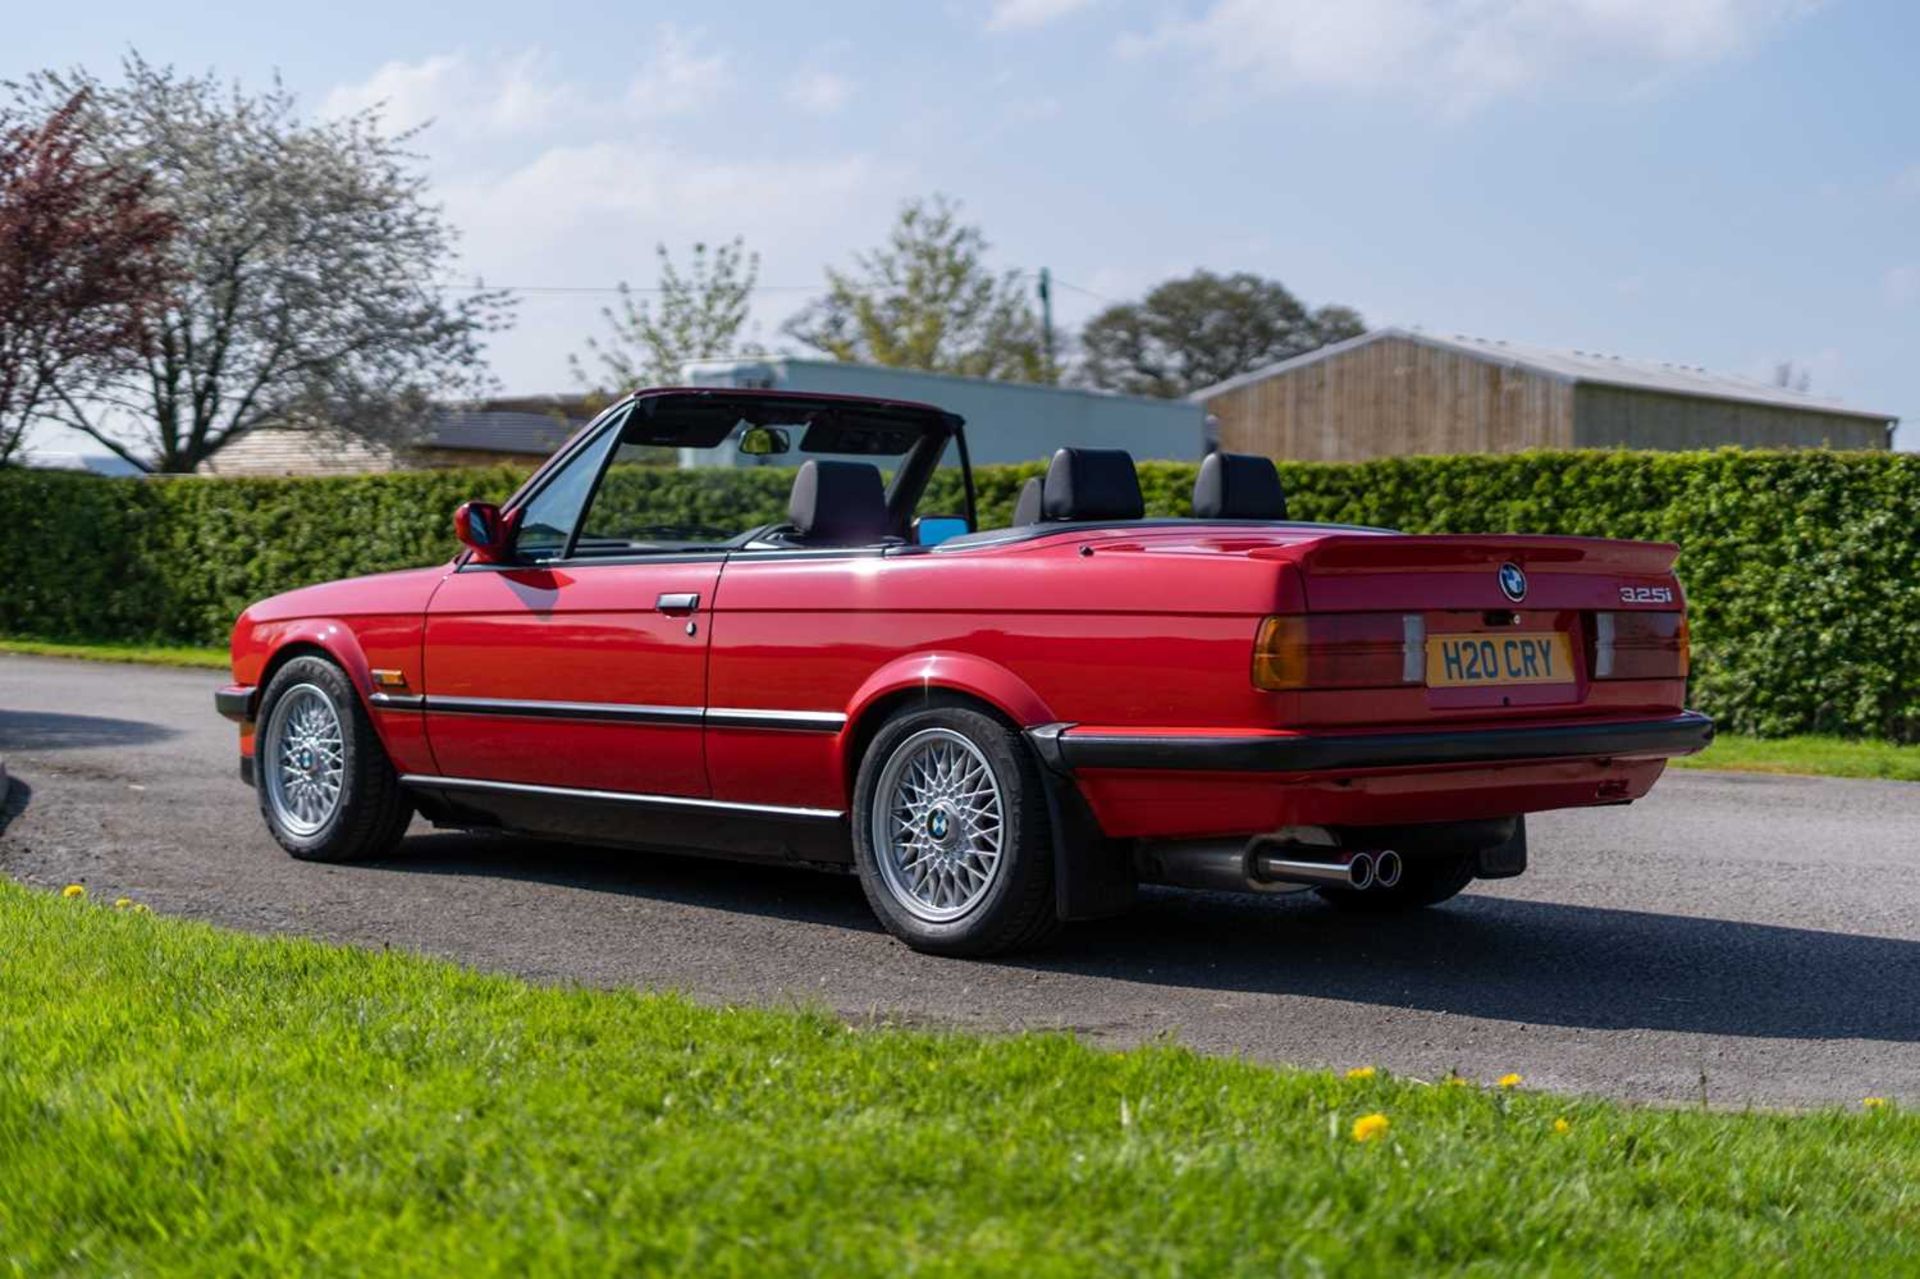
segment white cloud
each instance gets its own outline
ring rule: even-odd
[[[515,54],[478,60],[463,51],[434,55],[413,63],[388,62],[361,83],[336,87],[322,100],[321,115],[334,118],[370,108],[379,110],[390,129],[405,130],[432,123],[437,136],[529,132],[550,125],[575,104],[576,93],[557,79],[551,57],[537,48]]]
[[[724,52],[704,50],[697,35],[665,23],[658,30],[656,43],[628,88],[627,104],[642,115],[653,117],[691,114],[700,111],[731,85],[730,61]]]
[[[667,25],[611,79],[591,82],[540,50],[484,55],[461,50],[381,66],[363,81],[340,86],[323,96],[322,112],[333,117],[382,102],[391,128],[436,121],[416,146],[426,157],[431,193],[459,233],[460,266],[451,275],[524,288],[514,327],[489,339],[489,361],[510,391],[552,392],[571,385],[565,358],[600,328],[607,290],[623,279],[643,288],[655,284],[657,242],[680,255],[695,241],[712,244],[739,235],[764,262],[753,314],[763,339],[811,292],[825,263],[882,234],[900,199],[923,185],[917,175],[851,148],[810,153],[728,127],[715,99],[744,90],[745,66],[696,34]],[[785,86],[796,109],[836,110],[855,89],[849,80],[823,73],[796,76]]]
[[[1002,31],[1037,28],[1090,6],[1095,0],[995,0],[985,25],[989,31]]]
[[[364,81],[336,87],[322,99],[321,114],[332,118],[376,107],[390,128],[401,131],[432,123],[429,144],[456,145],[513,136],[533,136],[563,128],[578,129],[616,118],[654,120],[698,114],[729,89],[732,77],[727,54],[704,47],[697,36],[667,23],[659,28],[634,77],[618,95],[590,93],[566,79],[554,56],[539,48],[479,57],[463,50],[432,55],[415,62],[387,62]]]
[[[815,70],[798,73],[789,81],[786,95],[789,102],[806,113],[822,116],[835,114],[846,104],[853,91],[853,85],[848,79],[829,71]]]
[[[1920,300],[1920,267],[1913,264],[1901,264],[1888,270],[1882,280],[1883,291],[1889,303],[1897,307],[1904,307]]]
[[[1351,92],[1410,92],[1456,110],[1572,77],[1597,76],[1636,86],[1660,74],[1733,56],[1789,20],[1815,8],[1822,0],[1338,0],[1215,0],[1200,17],[1122,39],[1122,52],[1187,51],[1243,87],[1324,89]]]

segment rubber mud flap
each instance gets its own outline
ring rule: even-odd
[[[1524,873],[1528,866],[1528,848],[1525,816],[1516,819],[1513,835],[1504,842],[1481,849],[1477,856],[1476,878],[1491,879],[1516,877]]]
[[[1137,884],[1128,843],[1107,838],[1073,780],[1043,766],[1040,771],[1048,807],[1054,845],[1056,913],[1063,920],[1093,919],[1124,913],[1136,903]]]

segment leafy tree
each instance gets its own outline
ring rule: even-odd
[[[639,386],[675,384],[686,361],[756,350],[737,345],[758,276],[759,255],[746,253],[739,237],[711,252],[704,243],[693,244],[690,265],[684,273],[675,265],[664,244],[656,246],[660,270],[657,302],[637,300],[625,281],[620,282],[618,306],[601,309],[611,335],[605,343],[588,338],[587,349],[599,367],[596,375],[588,373],[580,356],[569,357],[576,378],[607,401]]]
[[[1081,379],[1093,387],[1173,399],[1251,370],[1362,333],[1365,327],[1357,311],[1332,304],[1311,312],[1281,283],[1243,272],[1223,276],[1204,270],[1157,285],[1141,302],[1112,305],[1095,316],[1081,332]]]
[[[838,360],[1019,381],[1055,381],[1043,348],[1039,322],[1015,271],[995,275],[984,262],[988,244],[979,228],[961,222],[959,204],[940,195],[907,203],[884,246],[856,257],[853,271],[827,270],[828,294],[810,304],[783,327],[789,336]]]
[[[152,341],[100,377],[53,384],[58,417],[131,462],[162,471],[189,472],[224,446],[262,425],[341,431],[377,440],[404,441],[425,421],[431,398],[475,394],[484,386],[481,337],[507,320],[508,298],[482,289],[450,301],[440,283],[452,265],[455,237],[437,208],[427,203],[404,136],[385,135],[377,108],[336,121],[307,124],[296,116],[293,96],[278,85],[258,96],[150,65],[135,54],[123,61],[124,83],[110,87],[86,71],[41,72],[11,87],[21,104],[46,104],[85,94],[88,130],[102,161],[150,175],[153,201],[180,226],[170,257],[179,281],[154,319]]]
[[[56,385],[81,386],[108,366],[140,351],[148,340],[150,320],[170,279],[167,252],[175,228],[172,219],[150,206],[147,178],[138,173],[83,161],[81,123],[84,97],[74,94],[38,123],[0,120],[0,465],[15,458],[27,426],[53,398]]]

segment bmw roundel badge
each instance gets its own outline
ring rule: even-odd
[[[1526,575],[1515,563],[1507,562],[1502,565],[1498,571],[1498,581],[1503,594],[1512,602],[1518,603],[1524,600],[1528,587]]]

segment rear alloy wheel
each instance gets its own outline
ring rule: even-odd
[[[1358,913],[1390,913],[1436,905],[1457,895],[1474,880],[1477,863],[1477,854],[1469,853],[1403,857],[1400,878],[1391,888],[1376,884],[1364,890],[1342,887],[1321,887],[1315,891],[1330,904],[1340,909]]]
[[[1036,763],[1016,730],[990,715],[960,704],[940,704],[896,716],[882,727],[863,758],[855,788],[854,843],[857,868],[870,905],[887,929],[916,950],[947,955],[988,955],[1038,943],[1055,927],[1051,836]]]
[[[309,861],[342,862],[372,858],[393,851],[408,825],[413,809],[356,693],[343,671],[325,658],[302,656],[285,663],[270,681],[263,696],[254,756],[257,797],[269,831],[289,854]]]

